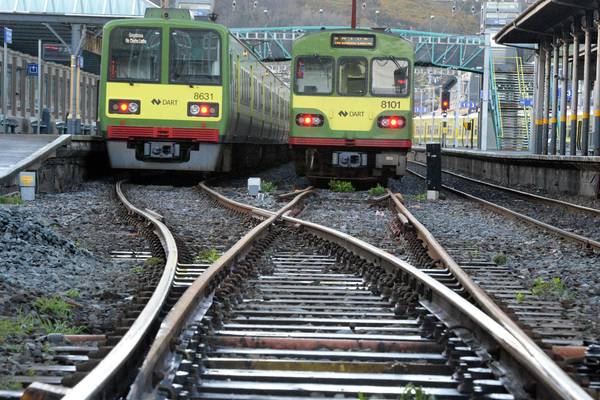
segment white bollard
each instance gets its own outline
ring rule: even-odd
[[[261,179],[259,178],[249,178],[248,181],[248,193],[253,196],[258,196],[261,186]]]

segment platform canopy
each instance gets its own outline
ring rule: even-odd
[[[43,22],[50,22],[54,21],[61,16],[84,16],[93,18],[142,17],[147,7],[157,7],[151,0],[130,0],[126,1],[122,0],[3,0],[0,4],[0,13],[12,13],[16,18],[16,22],[23,19],[19,17],[34,16],[37,14],[44,14],[49,18]]]
[[[598,10],[598,2],[595,0],[538,0],[524,11],[513,21],[502,28],[495,37],[496,42],[502,44],[514,44],[537,43],[550,40],[558,33],[569,29],[573,23],[577,26],[581,26],[581,18],[595,10]]]
[[[13,42],[9,47],[14,50],[37,56],[38,39],[42,39],[43,43],[66,44],[74,51],[81,44],[81,50],[85,60],[84,69],[93,73],[99,73],[100,50],[99,39],[103,25],[113,19],[130,18],[140,18],[144,16],[146,8],[158,6],[150,0],[0,0],[0,28],[5,27],[11,28],[13,32]],[[82,34],[87,40],[80,41]]]

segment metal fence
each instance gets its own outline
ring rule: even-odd
[[[35,133],[32,123],[38,120],[38,110],[37,89],[38,81],[37,76],[28,76],[27,65],[37,63],[37,57],[31,56],[8,49],[7,87],[8,99],[7,116],[0,114],[0,120],[6,120],[14,129],[16,133]],[[42,84],[41,109],[49,109],[54,127],[53,132],[65,124],[69,111],[70,83],[70,67],[51,62],[44,62],[42,66]],[[82,71],[80,71],[80,80],[79,115],[83,125],[88,129],[94,126],[97,118],[97,92],[99,76]],[[3,51],[0,47],[0,110],[4,110],[2,91],[3,85],[2,79],[4,65],[2,65]]]

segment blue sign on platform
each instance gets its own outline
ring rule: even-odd
[[[38,76],[39,72],[39,67],[37,63],[28,63],[27,66],[27,76]]]
[[[8,28],[9,27],[4,27],[4,42],[7,44],[12,44],[12,29]]]
[[[520,102],[521,106],[528,107],[532,107],[533,105],[533,99],[525,98],[527,99],[522,99]]]

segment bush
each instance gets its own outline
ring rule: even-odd
[[[369,194],[372,196],[380,196],[386,193],[386,191],[384,187],[382,185],[378,184],[374,187],[369,190]]]
[[[493,256],[492,261],[496,264],[500,266],[506,265],[508,261],[508,257],[504,254],[497,254]]]
[[[20,205],[23,204],[23,199],[22,201],[19,195],[12,195],[10,196],[0,196],[0,204]]]
[[[265,193],[269,193],[273,192],[277,190],[277,185],[270,181],[262,181],[261,184],[261,192]]]
[[[66,319],[71,317],[72,313],[71,306],[59,296],[57,295],[51,297],[41,297],[37,299],[33,302],[33,307],[40,313],[46,314],[56,318],[62,319]]]
[[[194,262],[197,263],[213,263],[220,258],[220,254],[219,253],[216,249],[212,248],[212,249],[203,251],[194,258]]]
[[[330,180],[329,183],[329,187],[331,191],[336,192],[354,192],[355,190],[351,182],[347,181],[335,180]]]

